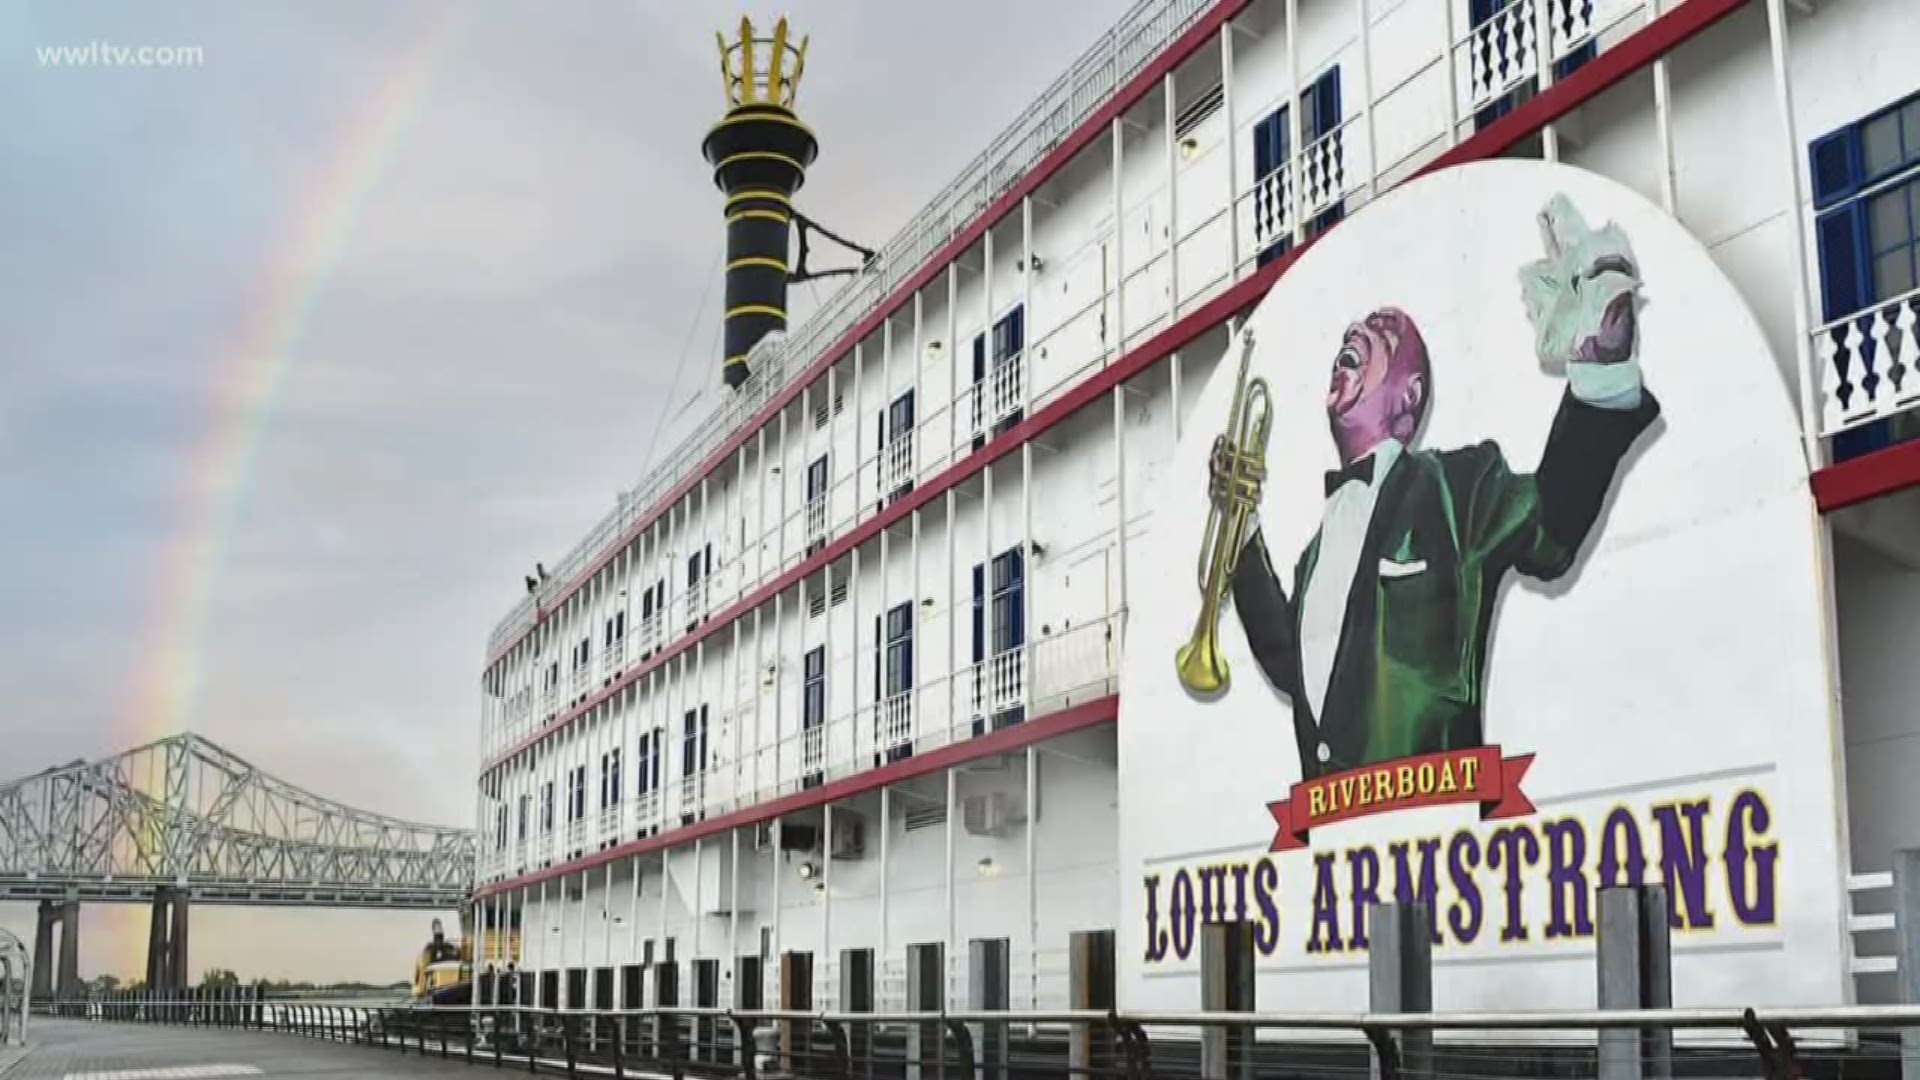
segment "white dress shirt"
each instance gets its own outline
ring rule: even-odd
[[[1305,584],[1301,605],[1300,646],[1304,689],[1317,723],[1321,717],[1349,598],[1380,487],[1403,450],[1399,441],[1388,439],[1369,452],[1373,460],[1371,481],[1348,480],[1328,497],[1321,526],[1318,556]]]

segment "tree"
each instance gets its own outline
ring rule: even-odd
[[[239,986],[239,980],[236,974],[231,970],[222,968],[211,968],[204,973],[201,982],[202,988],[213,989],[224,989]]]
[[[119,979],[113,974],[101,974],[89,982],[89,988],[92,992],[109,994],[117,992],[121,988]]]

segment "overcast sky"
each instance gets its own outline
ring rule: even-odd
[[[712,31],[742,9],[685,0],[97,2],[16,0],[0,6],[0,588],[0,780],[158,736],[172,716],[290,781],[375,811],[469,825],[477,754],[478,679],[488,630],[522,593],[521,574],[536,558],[552,562],[642,474],[656,419],[717,378],[719,198],[697,147],[723,106]],[[1126,0],[790,0],[785,9],[813,40],[799,107],[822,141],[801,205],[835,230],[877,247],[1125,10]],[[196,920],[191,967],[231,966],[247,977],[408,978],[428,916],[202,910]],[[228,400],[259,400],[260,435],[231,529],[210,527],[201,467],[229,420]],[[82,973],[137,974],[146,930],[143,911],[90,913],[82,932]],[[198,48],[195,67],[50,66],[40,48],[90,44]],[[232,397],[246,372],[270,372],[277,341],[248,332],[290,295],[311,304],[267,325],[292,331],[277,394]],[[176,713],[153,705],[141,673],[200,658],[201,684]],[[168,618],[182,592],[207,597],[204,640]],[[0,904],[0,924],[30,936],[31,909]],[[211,566],[204,593],[181,586]],[[693,355],[673,392],[684,341]]]

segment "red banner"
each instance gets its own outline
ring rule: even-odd
[[[1278,829],[1269,851],[1304,849],[1311,829],[1360,817],[1410,808],[1479,802],[1482,820],[1517,817],[1533,813],[1536,809],[1519,786],[1534,757],[1532,753],[1502,758],[1496,745],[1407,757],[1294,783],[1288,799],[1267,804]]]

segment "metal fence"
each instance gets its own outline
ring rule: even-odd
[[[1920,1007],[1855,1007],[1787,1010],[1709,1009],[1494,1013],[1030,1012],[959,1011],[867,1013],[677,1008],[566,1011],[508,1006],[441,1006],[271,1001],[245,990],[155,996],[133,993],[46,1003],[44,1012],[96,1021],[245,1029],[566,1076],[783,1077],[1019,1080],[1025,1077],[1212,1078],[1372,1076],[1384,1080],[1497,1080],[1544,1077],[1760,1077],[1771,1080],[1913,1076],[1920,1055],[1905,1028],[1920,1034]]]

